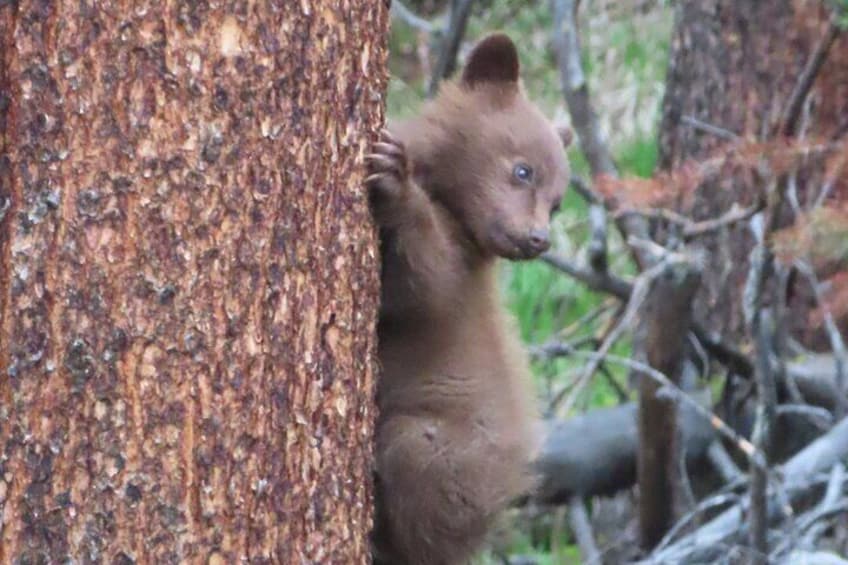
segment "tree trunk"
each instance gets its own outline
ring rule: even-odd
[[[683,449],[686,444],[682,427],[679,407],[669,393],[662,394],[660,384],[646,375],[639,375],[638,438],[637,472],[639,491],[639,522],[640,544],[646,549],[654,547],[664,536],[673,524],[682,505],[682,471],[685,454]],[[681,374],[687,351],[687,330],[691,322],[691,301],[698,288],[700,275],[693,269],[680,265],[666,268],[665,272],[652,283],[643,313],[642,341],[645,346],[645,355],[650,366],[666,375],[677,386],[681,385]]]
[[[217,563],[361,563],[367,560],[370,513],[376,300],[379,265],[362,180],[361,156],[384,120],[386,2],[359,0],[231,4],[226,10],[201,2],[160,3],[0,1],[0,394],[0,562]]]
[[[777,0],[766,2],[726,0],[685,0],[678,5],[660,132],[660,169],[676,168],[689,159],[703,159],[728,142],[719,136],[699,130],[686,123],[686,118],[694,118],[745,137],[772,139],[803,69],[826,30],[830,12],[828,3],[811,0]],[[716,263],[704,271],[703,289],[695,306],[699,318],[709,320],[710,327],[732,340],[743,335],[745,326],[739,300],[747,273],[753,240],[745,222],[726,232],[704,240]],[[796,128],[790,133],[820,140],[834,139],[848,132],[848,40],[843,33],[830,49],[810,92],[811,108],[806,129]],[[751,203],[759,187],[743,174],[722,174],[722,181],[703,186],[696,196],[694,212],[697,219],[716,217],[734,202]],[[789,321],[798,336],[803,338],[808,325],[806,313],[811,304],[805,284],[798,284]],[[798,194],[802,203],[809,202],[821,186],[820,162],[799,176]],[[836,184],[832,197],[848,201],[848,183],[844,179]],[[782,216],[785,222],[791,215],[788,208]],[[815,336],[807,335],[808,341],[815,341]]]

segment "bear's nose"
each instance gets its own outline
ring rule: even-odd
[[[529,237],[529,242],[534,252],[539,253],[546,251],[550,248],[550,244],[549,233],[547,229],[541,229],[535,228],[530,230]]]

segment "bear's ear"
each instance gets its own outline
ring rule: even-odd
[[[467,59],[462,75],[462,83],[470,87],[483,83],[506,84],[519,82],[519,60],[517,50],[514,43],[505,33],[495,33],[484,38],[473,48]]]
[[[565,125],[556,125],[556,130],[562,142],[564,148],[568,148],[573,141],[574,136],[573,132],[571,128]]]

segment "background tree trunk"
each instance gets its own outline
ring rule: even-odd
[[[362,180],[361,156],[384,120],[386,3],[363,0],[239,3],[216,9],[204,3],[23,1],[0,2],[0,342],[0,563],[82,562],[139,563],[209,562],[354,563],[367,560],[370,508],[376,303],[379,266]]]
[[[660,132],[660,169],[676,168],[688,159],[703,159],[728,141],[715,135],[701,131],[684,122],[684,117],[692,117],[749,138],[770,139],[773,134],[806,62],[825,33],[830,13],[828,3],[815,0],[778,0],[767,2],[720,0],[685,0],[678,5]],[[743,336],[745,326],[739,300],[748,270],[749,256],[754,241],[745,222],[736,227],[704,240],[712,256],[721,262],[704,271],[703,290],[696,304],[698,318],[708,320],[711,329],[722,332],[727,340]],[[814,103],[803,136],[819,140],[834,139],[848,132],[848,38],[843,34],[832,46],[809,95]],[[751,203],[759,187],[743,174],[722,174],[722,181],[702,187],[696,196],[694,214],[696,219],[716,217],[734,202]],[[811,303],[804,284],[798,284],[799,291],[792,305],[795,315],[788,317],[797,336],[815,342],[816,336],[810,335],[806,315]],[[799,177],[799,199],[805,200],[820,187],[821,175],[808,171]],[[848,195],[848,183],[843,179],[833,190],[834,197],[845,200]]]

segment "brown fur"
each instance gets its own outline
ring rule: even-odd
[[[416,119],[394,125],[369,159],[372,174],[369,180],[374,215],[381,229],[383,298],[378,331],[383,373],[378,394],[380,416],[377,432],[377,522],[374,535],[376,560],[397,565],[453,565],[466,562],[482,542],[492,519],[513,499],[533,485],[529,467],[534,441],[526,364],[521,347],[500,306],[496,282],[496,258],[529,259],[547,248],[546,233],[551,212],[561,198],[569,176],[562,141],[542,114],[526,99],[518,79],[518,60],[513,43],[500,33],[485,39],[473,50],[460,81],[445,84],[437,98]],[[522,182],[514,173],[518,162],[533,166],[533,182]]]

